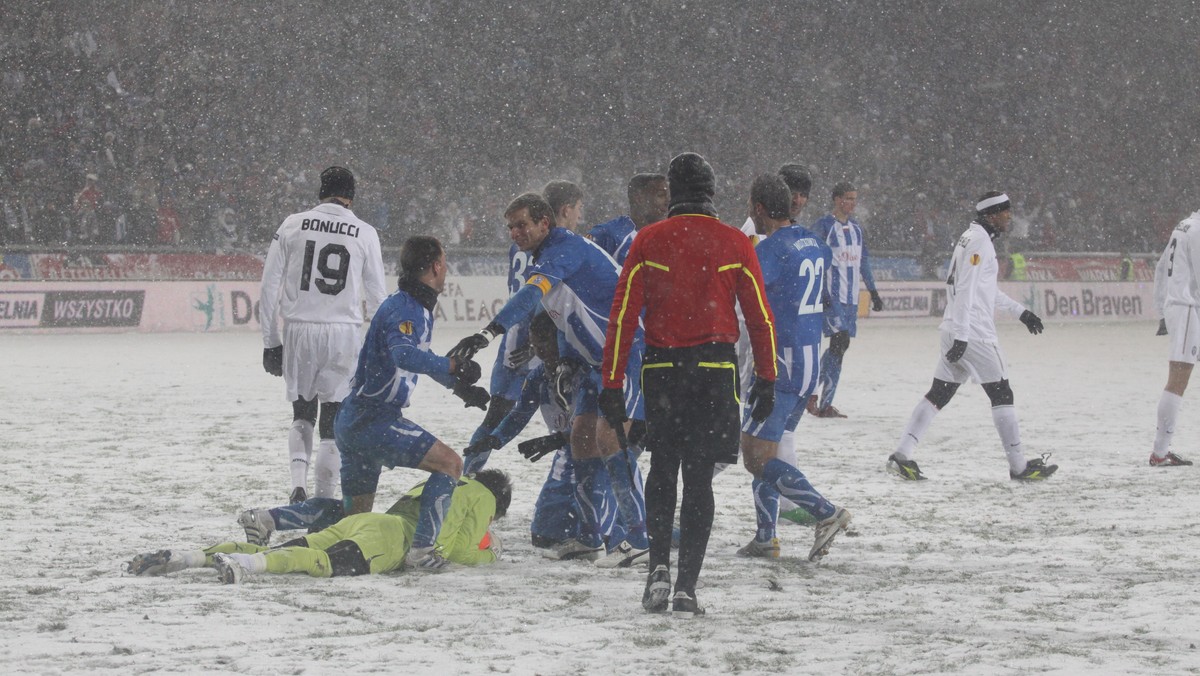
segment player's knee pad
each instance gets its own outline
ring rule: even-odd
[[[501,397],[491,397],[488,408],[481,426],[488,430],[494,430],[507,415],[516,406],[513,400]]]
[[[358,545],[350,540],[341,540],[325,550],[330,562],[331,577],[364,575],[370,572],[369,565]]]
[[[293,420],[304,420],[310,423],[315,424],[317,420],[318,406],[318,402],[316,399],[308,400],[302,398],[298,398],[293,402]]]
[[[318,427],[319,435],[321,439],[334,439],[334,421],[340,407],[340,402],[325,402],[320,404],[320,411]]]
[[[1014,395],[1009,383],[1006,379],[996,382],[983,384],[982,387],[989,398],[991,402],[992,407],[1008,405],[1013,405],[1014,401]]]
[[[934,379],[930,389],[924,397],[939,410],[946,406],[957,391],[960,384]]]

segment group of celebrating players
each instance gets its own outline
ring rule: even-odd
[[[576,185],[560,180],[511,201],[504,214],[511,240],[508,300],[490,323],[441,356],[431,350],[434,310],[448,273],[445,249],[434,237],[413,236],[401,247],[398,291],[386,296],[378,236],[351,211],[356,181],[347,169],[332,166],[321,174],[320,205],[286,219],[274,237],[264,268],[260,305],[265,371],[284,378],[294,417],[288,437],[293,483],[290,505],[245,511],[239,518],[248,540],[200,550],[161,550],[136,556],[127,568],[141,576],[209,565],[229,584],[255,573],[305,572],[320,577],[386,572],[404,567],[427,570],[495,562],[503,547],[491,524],[508,510],[512,484],[503,472],[484,468],[492,452],[512,442],[540,409],[550,433],[517,445],[530,461],[554,454],[531,523],[532,542],[550,558],[589,560],[602,567],[648,566],[644,610],[690,616],[704,613],[694,594],[712,523],[712,477],[740,457],[753,478],[756,534],[738,555],[779,557],[778,518],[814,525],[810,561],[821,559],[852,516],[822,496],[797,467],[793,433],[806,410],[821,417],[846,417],[831,405],[843,357],[856,331],[860,279],[875,310],[881,309],[861,228],[851,217],[857,192],[848,182],[834,186],[832,211],[808,229],[798,222],[813,182],[800,164],[754,178],[742,229],[720,222],[711,204],[716,178],[704,158],[686,152],[671,161],[667,174],[636,174],[628,183],[629,213],[579,233],[584,195]],[[1007,230],[1012,206],[1005,194],[991,191],[977,201],[974,219],[953,248],[940,351],[932,386],[915,408],[887,467],[904,480],[926,479],[912,454],[933,418],[967,379],[983,385],[1014,481],[1042,481],[1058,470],[1046,457],[1026,460],[993,313],[999,308],[1039,334],[1042,320],[999,290],[995,239]],[[1167,449],[1200,334],[1187,243],[1196,214],[1176,232],[1158,267],[1160,306],[1180,343],[1160,411],[1152,466],[1192,464]],[[468,406],[487,410],[462,456],[403,414],[422,373],[449,389]],[[422,468],[431,475],[383,514],[372,511],[382,467]],[[482,388],[476,354],[499,339],[489,389]],[[269,548],[273,532],[308,528],[308,534]],[[680,551],[673,596],[669,554],[674,540]],[[652,468],[644,484],[638,462],[642,449],[649,449]],[[676,481],[683,473],[683,505],[675,527]],[[309,463],[315,466],[314,495],[307,494]],[[364,306],[371,325],[360,343]]]

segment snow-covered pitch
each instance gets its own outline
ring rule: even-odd
[[[783,525],[784,559],[747,561],[734,554],[754,533],[749,475],[735,467],[718,477],[715,528],[698,595],[709,615],[688,621],[644,614],[639,605],[645,573],[544,560],[528,543],[527,526],[547,463],[530,464],[509,447],[493,454],[492,464],[511,473],[517,486],[509,516],[498,526],[508,551],[496,566],[448,572],[323,580],[299,576],[260,576],[238,587],[222,586],[208,569],[149,579],[123,575],[123,563],[140,551],[198,546],[241,537],[235,517],[242,508],[280,504],[289,494],[286,432],[291,417],[282,382],[261,372],[258,335],[0,335],[4,394],[0,411],[0,518],[6,530],[0,578],[0,661],[7,673],[207,671],[259,673],[678,673],[1025,673],[1035,671],[1161,674],[1200,670],[1200,595],[1195,582],[1200,561],[1199,468],[1148,468],[1157,401],[1166,376],[1166,344],[1150,323],[1049,325],[1042,336],[1030,336],[1014,321],[1000,328],[1028,453],[1051,452],[1061,471],[1047,483],[1011,482],[982,390],[971,384],[937,418],[915,456],[930,481],[907,483],[882,471],[910,412],[931,381],[937,340],[933,321],[865,321],[849,351],[836,405],[851,417],[844,420],[803,419],[797,436],[802,469],[824,495],[854,512],[854,524],[819,565],[806,562],[812,529]],[[422,381],[410,416],[459,450],[483,414],[464,407],[435,382]],[[1200,461],[1199,393],[1186,401],[1175,449]],[[384,472],[378,502],[385,504],[423,476],[413,469]],[[448,330],[435,338],[442,352],[466,332]],[[525,436],[545,433],[537,421]]]

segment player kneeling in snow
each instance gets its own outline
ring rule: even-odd
[[[239,583],[248,575],[258,573],[306,573],[314,577],[324,577],[387,573],[402,568],[416,530],[424,481],[412,489],[385,513],[360,513],[345,518],[325,530],[292,540],[276,548],[246,543],[227,542],[201,550],[162,550],[137,555],[127,565],[127,571],[135,575],[161,575],[189,568],[214,567],[225,584]],[[471,478],[464,477],[454,492],[436,544],[447,560],[462,565],[480,565],[494,562],[501,551],[500,540],[488,529],[491,523],[505,514],[511,500],[511,482],[506,474],[498,470],[483,470]]]

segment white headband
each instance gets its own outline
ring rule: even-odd
[[[976,204],[976,211],[981,212],[991,207],[1009,202],[1009,198],[1005,193],[1000,195],[988,198],[981,201]]]

